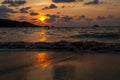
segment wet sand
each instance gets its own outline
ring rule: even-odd
[[[82,54],[65,51],[64,52],[62,51],[38,51],[40,52],[34,51],[4,51],[0,52],[0,80],[120,80],[120,55],[118,54],[97,54]]]

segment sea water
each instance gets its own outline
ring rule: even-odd
[[[120,27],[65,27],[67,28],[63,27],[58,27],[56,28],[0,28],[0,42],[16,42],[20,41],[27,42],[50,42],[67,41],[72,41],[70,42],[79,41],[95,41],[99,42],[114,43],[120,43]]]
[[[109,53],[86,53],[80,52],[60,51],[55,50],[53,51],[46,51],[48,50],[40,51],[36,51],[12,50],[1,50],[0,53],[0,80],[120,80],[120,56],[119,54],[115,52]],[[120,43],[120,27],[79,27],[65,28],[62,27],[58,28],[0,28],[0,42],[5,42],[3,43],[10,42],[51,42],[66,41],[70,42],[83,41],[92,41],[108,43]]]

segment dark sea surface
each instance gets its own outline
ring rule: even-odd
[[[29,42],[55,42],[63,40],[68,41],[73,41],[71,42],[78,41],[96,41],[110,43],[120,43],[120,27],[72,27],[68,28],[70,27],[62,28],[64,27],[60,27],[58,28],[0,28],[0,42],[16,42],[20,41]]]
[[[2,48],[2,46],[4,50],[0,49],[0,80],[120,80],[120,56],[119,51],[120,51],[119,47],[120,41],[120,27],[81,27],[73,28],[75,27],[70,28],[66,28],[60,27],[62,28],[0,28],[0,48]],[[61,42],[56,44],[61,44],[66,47],[66,49],[68,48],[71,43],[69,42],[77,42],[79,41],[84,42],[82,48],[86,48],[85,47],[84,45],[88,45],[86,44],[88,43],[83,41],[96,41],[91,43],[93,45],[92,47],[98,49],[99,47],[103,49],[107,46],[103,44],[102,45],[95,42],[111,43],[115,43],[114,47],[112,48],[117,48],[117,51],[115,52],[108,51],[108,53],[103,52],[101,53],[93,52],[95,53],[91,53],[90,54],[89,49],[87,53],[78,51],[78,52],[66,50],[57,50],[56,49],[54,44],[54,50],[50,51],[51,50],[37,50],[39,51],[29,49],[25,51],[15,47],[15,45],[23,45],[24,43],[22,42],[41,42],[40,44],[43,42],[58,42],[60,41],[68,41],[66,42]],[[29,43],[25,43],[25,47],[26,46],[30,46],[31,49],[31,47]],[[33,43],[34,47],[35,47],[39,44]],[[9,46],[8,44],[3,46],[3,42],[5,45],[8,41],[9,42]],[[14,50],[11,48],[14,48],[18,49],[19,50]],[[49,44],[43,43],[47,46]],[[11,43],[13,42],[18,42],[16,43]],[[91,48],[91,46],[87,46],[89,47]],[[13,50],[7,49],[9,48]],[[67,43],[68,45],[65,44]]]

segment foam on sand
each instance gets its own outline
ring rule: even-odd
[[[22,50],[20,49],[31,50],[58,50],[73,51],[78,51],[78,52],[82,51],[86,51],[99,52],[120,52],[120,44],[110,43],[103,43],[94,41],[80,42],[73,42],[61,41],[59,42],[50,42],[52,43],[48,42],[0,42],[0,49],[14,49],[12,50],[17,49],[18,49]]]

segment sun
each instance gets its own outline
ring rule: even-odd
[[[46,18],[42,16],[43,17],[40,17],[41,22],[42,21],[45,21]]]
[[[49,18],[49,17],[44,15],[40,15],[38,18],[40,21],[44,23],[47,18]]]

